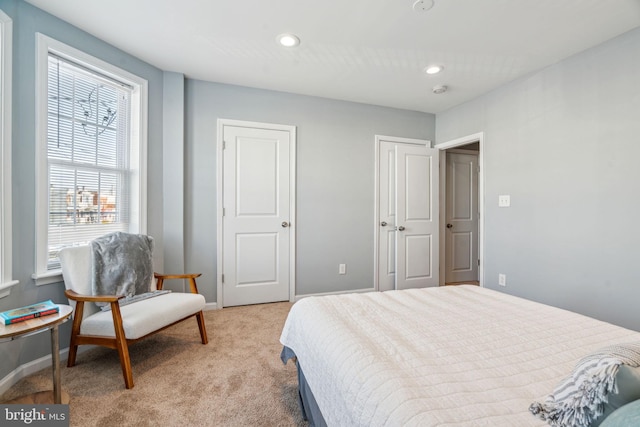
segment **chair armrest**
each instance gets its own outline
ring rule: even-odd
[[[201,276],[201,273],[193,274],[188,274],[168,275],[154,273],[154,277],[159,279],[160,277],[164,280],[177,279],[187,279],[196,278]]]
[[[65,295],[70,299],[75,301],[88,302],[109,302],[107,303],[115,302],[124,297],[122,294],[121,296],[115,295],[97,295],[93,296],[80,294],[72,290],[65,290]]]
[[[196,278],[201,276],[201,273],[191,274],[166,275],[159,274],[154,272],[154,276],[157,280],[157,290],[163,290],[163,284],[164,280],[177,279],[188,279],[190,287],[190,292],[196,294],[198,293],[196,282]]]

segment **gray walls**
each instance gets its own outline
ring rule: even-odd
[[[640,209],[640,82],[637,77],[640,66],[640,28],[437,116],[437,142],[440,143],[480,131],[485,131],[484,153],[486,185],[485,286],[586,314],[639,330],[640,273],[638,269],[640,232],[635,225]],[[511,208],[497,208],[499,194],[511,194]],[[499,272],[507,275],[507,288],[496,286]]]
[[[161,71],[133,57],[22,1],[10,0],[0,0],[0,8],[13,19],[13,149],[12,157],[13,201],[13,276],[21,283],[12,288],[10,296],[0,299],[0,311],[48,299],[61,303],[66,302],[62,283],[36,286],[31,276],[35,271],[35,149],[35,64],[36,32],[39,32],[126,70],[148,80],[149,85],[148,126],[149,143],[148,148],[148,197],[149,209],[148,230],[162,244],[162,95],[163,75]],[[51,354],[48,334],[41,334],[34,337],[0,344],[0,379],[4,378],[20,365]],[[68,347],[68,323],[61,330],[61,348]]]
[[[216,301],[216,155],[216,120],[220,118],[293,125],[297,127],[297,295],[362,289],[373,287],[374,187],[374,138],[377,134],[434,140],[434,115],[332,100],[191,80],[186,81],[186,178],[185,217],[187,246],[185,257],[188,271],[203,272],[199,287],[209,301]],[[338,275],[339,263],[347,263],[347,275]]]
[[[154,264],[155,271],[169,274],[184,274],[184,153],[184,77],[181,73],[164,72],[163,101],[163,202],[162,211],[164,219],[163,234],[164,243],[163,250],[163,265]],[[154,207],[151,207],[151,212],[155,211]],[[167,283],[167,287],[171,287],[171,283]]]

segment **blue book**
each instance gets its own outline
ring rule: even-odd
[[[58,313],[60,308],[50,300],[47,301],[41,302],[27,306],[6,311],[0,313],[0,318],[5,325],[8,325],[44,316]]]

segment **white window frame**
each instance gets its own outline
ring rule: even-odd
[[[2,169],[0,176],[0,298],[9,295],[11,288],[20,282],[12,279],[12,206],[11,169],[12,115],[12,19],[0,10],[0,137],[0,165]]]
[[[131,196],[130,206],[131,210],[130,225],[132,232],[146,234],[147,226],[147,142],[148,82],[144,79],[42,34],[37,33],[36,84],[36,240],[36,271],[33,276],[37,286],[61,281],[61,270],[47,270],[48,250],[48,177],[47,140],[48,58],[50,53],[83,67],[124,83],[133,87],[131,98],[131,140],[130,162],[132,171],[130,192]]]

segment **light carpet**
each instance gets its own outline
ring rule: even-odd
[[[302,419],[297,399],[297,379],[294,363],[283,365],[279,358],[282,347],[279,341],[280,332],[290,308],[290,302],[234,307],[204,312],[209,341],[207,345],[201,344],[195,318],[180,323],[131,346],[130,351],[135,387],[129,390],[125,389],[117,351],[98,347],[78,355],[76,366],[68,369],[65,362],[61,362],[62,387],[70,396],[70,426],[307,426]],[[22,379],[1,397],[0,401],[6,401],[22,395],[51,388],[51,369],[48,368]]]

